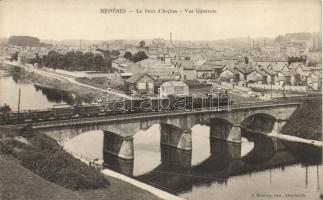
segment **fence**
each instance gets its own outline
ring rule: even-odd
[[[221,82],[221,85],[225,87],[239,90],[247,92],[251,91],[250,90],[250,88],[246,87],[244,87],[237,85],[233,83]]]
[[[248,84],[248,87],[252,88],[256,88],[268,90],[274,89],[272,90],[285,90],[301,92],[306,92],[306,86],[294,86],[286,85],[284,86],[280,85],[276,85],[260,84]]]

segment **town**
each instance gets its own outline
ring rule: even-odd
[[[1,56],[7,56],[6,59],[28,67],[46,70],[52,70],[63,75],[75,78],[80,82],[130,95],[140,96],[145,95],[156,95],[159,88],[163,91],[163,95],[187,95],[197,91],[207,93],[212,87],[221,88],[236,94],[243,96],[255,97],[261,99],[270,99],[274,97],[289,96],[314,93],[319,94],[322,86],[321,37],[320,33],[287,33],[283,35],[279,35],[275,38],[247,38],[239,40],[227,40],[211,42],[196,42],[174,41],[172,32],[168,40],[160,38],[144,41],[128,41],[120,40],[96,42],[84,41],[73,41],[70,45],[58,42],[40,43],[38,38],[13,36],[9,39],[7,44],[1,46]]]
[[[282,33],[273,37],[248,37],[211,40],[182,40],[180,35],[175,32],[165,32],[166,38],[92,40],[86,39],[58,40],[25,35],[14,35],[0,39],[0,167],[0,185],[9,185],[9,187],[0,187],[0,199],[55,199],[47,196],[60,194],[59,199],[138,199],[142,200],[161,199],[222,199],[221,192],[226,199],[243,199],[273,197],[305,197],[311,199],[320,195],[319,172],[322,162],[322,44],[321,32],[300,32]],[[246,182],[251,193],[242,194],[237,188],[242,187],[240,179]],[[286,192],[294,184],[298,184],[304,193]],[[271,193],[262,191],[263,184],[268,188]],[[115,13],[108,9],[104,13]],[[296,174],[292,179],[288,173]],[[19,194],[21,188],[28,188]],[[175,14],[172,10],[164,11]],[[253,188],[260,189],[254,193]]]
[[[101,0],[86,1],[80,0],[42,1],[0,0],[0,200],[218,200],[319,199],[323,200],[322,174],[322,3],[317,0],[246,0],[188,0],[137,0],[133,1]]]

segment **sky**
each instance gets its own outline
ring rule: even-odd
[[[145,39],[160,38],[169,39],[169,33],[172,32],[173,40],[212,40],[241,37],[274,37],[280,34],[295,32],[321,32],[321,0],[315,0],[192,0],[90,0],[0,0],[0,37],[9,37],[13,35],[26,35],[33,36],[43,39],[52,39],[56,40],[73,39],[105,40],[124,39]],[[136,9],[156,9],[171,9],[183,12],[175,14],[142,14],[136,13]],[[216,13],[202,14],[186,14],[184,9],[203,9],[216,10]],[[99,11],[104,8],[111,9],[126,9],[127,13],[119,14],[104,14]]]

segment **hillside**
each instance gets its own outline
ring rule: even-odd
[[[321,140],[322,140],[322,100],[320,99],[312,99],[310,100],[304,100],[303,103],[302,107],[301,107],[297,110],[295,112],[290,118],[289,122],[283,127],[282,132],[282,133],[295,136],[301,137],[306,139]]]

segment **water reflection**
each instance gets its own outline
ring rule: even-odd
[[[20,68],[8,67],[0,68],[0,105],[7,104],[13,109],[11,110],[17,110],[18,104],[18,92],[21,87],[21,110],[38,109],[44,109],[49,108],[56,104],[62,103],[73,104],[79,104],[84,102],[84,98],[75,97],[75,95],[56,89],[52,89],[36,85],[30,81],[27,74]]]
[[[197,192],[207,192],[210,196],[204,199],[213,199],[218,196],[213,190],[223,186],[230,188],[229,181],[240,181],[236,177],[243,178],[246,174],[249,178],[254,179],[251,175],[256,173],[258,177],[263,177],[263,174],[258,175],[259,172],[263,173],[268,170],[269,174],[267,178],[258,181],[260,183],[264,181],[269,185],[273,184],[272,177],[272,173],[280,173],[284,172],[286,167],[291,166],[292,170],[295,163],[303,162],[288,149],[282,141],[259,134],[251,133],[244,133],[243,136],[254,143],[254,148],[245,155],[241,156],[241,144],[230,143],[212,138],[209,138],[209,143],[210,155],[201,162],[197,162],[197,165],[192,165],[192,155],[197,152],[181,150],[165,145],[160,145],[160,164],[144,174],[138,175],[133,174],[133,163],[123,161],[119,159],[104,157],[106,163],[109,168],[120,172],[139,180],[174,194],[189,198],[198,199]],[[257,180],[252,186],[260,190],[263,186],[257,186]],[[319,159],[318,159],[310,164],[320,165]],[[226,197],[234,197],[230,194],[226,193]],[[132,162],[136,162],[137,156]],[[291,184],[300,184],[292,182]]]
[[[46,97],[49,102],[61,103],[74,104],[74,99],[73,95],[67,92],[56,89],[48,88],[43,87],[35,84],[34,86],[35,90],[40,92]]]

